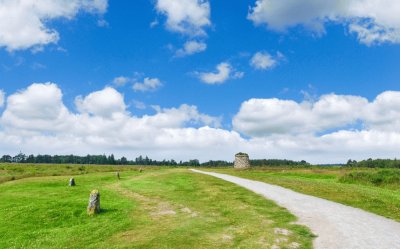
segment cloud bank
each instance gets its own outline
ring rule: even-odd
[[[137,82],[133,84],[133,87],[134,91],[142,91],[140,92],[154,91],[161,87],[162,85],[161,81],[157,78],[151,78],[147,77],[145,78],[144,78],[143,82]]]
[[[199,78],[203,83],[210,84],[221,84],[230,79],[238,79],[243,77],[245,73],[237,71],[232,67],[230,63],[224,62],[222,62],[216,66],[216,71],[212,72],[205,72],[197,73]]]
[[[108,0],[62,0],[58,1],[48,0],[2,0],[0,3],[0,47],[4,47],[10,51],[28,49],[34,47],[40,47],[52,43],[57,43],[60,37],[58,32],[48,25],[52,20],[62,19],[72,20],[81,12],[85,12],[93,14],[102,14],[106,12],[108,5]]]
[[[193,36],[202,36],[206,35],[205,28],[211,25],[210,16],[210,3],[206,0],[157,0],[156,5],[156,10],[161,14],[165,15],[167,19],[165,24],[167,29],[171,31]]]
[[[269,29],[282,32],[289,28],[301,25],[319,34],[325,33],[325,24],[329,22],[338,23],[342,24],[347,27],[349,32],[355,34],[360,42],[367,45],[371,45],[383,43],[400,43],[400,2],[395,0],[336,0],[332,1],[316,0],[300,0],[296,1],[290,0],[257,0],[250,10],[248,17],[255,25],[266,25]]]
[[[252,158],[287,158],[297,160],[304,159],[314,163],[329,163],[344,162],[348,159],[363,159],[371,157],[398,157],[400,145],[400,92],[388,91],[381,93],[372,102],[360,96],[330,94],[324,95],[314,102],[308,101],[298,102],[280,99],[251,99],[244,102],[232,120],[232,129],[221,128],[221,118],[201,113],[196,106],[186,104],[173,108],[154,107],[155,114],[138,116],[130,112],[123,95],[113,88],[107,87],[84,96],[77,96],[75,100],[76,111],[67,108],[63,101],[62,91],[55,83],[35,83],[8,96],[0,118],[0,150],[4,153],[15,154],[21,150],[26,153],[75,154],[79,155],[108,153],[131,158],[141,155],[147,155],[157,159],[169,159],[184,160],[196,158],[202,160],[218,159],[233,160],[234,152],[247,151]]]
[[[183,48],[177,50],[175,54],[178,57],[183,57],[191,55],[205,51],[207,48],[207,44],[203,42],[193,41],[189,41],[184,44]]]
[[[284,58],[283,54],[279,53],[275,56],[273,56],[269,53],[264,51],[259,51],[253,55],[250,61],[250,65],[254,68],[258,70],[266,70],[271,69],[276,66],[281,59]]]

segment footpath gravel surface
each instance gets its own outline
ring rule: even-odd
[[[279,205],[286,208],[293,214],[298,217],[298,223],[309,227],[314,234],[318,236],[313,243],[315,249],[400,249],[400,223],[362,210],[319,198],[295,192],[285,188],[261,182],[223,174],[196,170],[192,169],[193,172],[205,174],[219,178],[236,184],[263,196],[275,202]]]

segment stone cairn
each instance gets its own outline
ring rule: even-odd
[[[69,182],[69,186],[73,187],[74,186],[76,185],[74,178],[70,178]]]
[[[100,194],[98,190],[93,190],[90,194],[88,207],[87,210],[88,215],[92,216],[93,215],[100,213]]]
[[[240,152],[235,155],[234,168],[239,169],[243,169],[250,168],[250,163],[248,154]]]

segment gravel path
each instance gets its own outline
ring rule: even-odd
[[[236,184],[252,191],[274,201],[279,205],[286,208],[293,214],[298,217],[298,223],[309,227],[314,234],[318,236],[314,241],[314,248],[319,249],[400,249],[400,223],[362,210],[319,198],[295,192],[285,188],[257,181],[250,180],[223,174],[193,170],[192,171],[213,176]]]

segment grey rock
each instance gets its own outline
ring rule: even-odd
[[[87,206],[87,211],[88,215],[94,215],[100,213],[100,194],[98,190],[92,190],[90,194],[88,208]]]

